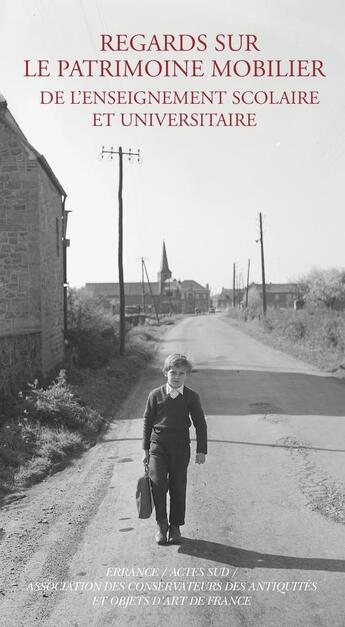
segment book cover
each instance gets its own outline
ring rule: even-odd
[[[302,300],[296,286],[316,268],[329,272],[329,283],[344,266],[344,157],[343,4],[337,0],[309,0],[187,1],[131,0],[2,0],[0,8],[0,108],[61,195],[69,220],[63,237],[68,240],[65,289],[88,285],[105,297],[110,289],[115,310],[118,304],[118,198],[121,179],[123,202],[123,263],[127,297],[149,282],[164,314],[178,314],[180,320],[163,334],[157,354],[96,446],[64,470],[30,489],[24,499],[4,507],[0,538],[5,577],[0,592],[2,623],[8,625],[168,625],[237,626],[343,625],[344,546],[344,390],[342,380],[326,369],[274,349],[243,333],[243,322],[252,316],[246,288],[252,285],[251,308],[262,307],[261,285],[266,284],[266,304],[277,312]],[[187,516],[181,545],[156,546],[154,519],[138,520],[135,504],[135,486],[143,471],[141,445],[143,412],[149,391],[165,382],[161,373],[164,357],[173,352],[188,354],[194,365],[189,385],[199,393],[208,420],[209,447],[206,464],[195,464],[195,433],[192,425],[192,451],[187,490]],[[325,313],[316,322],[337,350],[342,345]],[[288,339],[297,345],[306,332],[302,319],[287,330]],[[1,191],[3,217],[17,187],[4,183]],[[331,291],[332,305],[339,297]]]

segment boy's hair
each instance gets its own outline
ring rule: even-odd
[[[173,353],[168,356],[165,360],[163,367],[163,373],[166,374],[171,368],[175,366],[179,366],[185,368],[189,374],[192,370],[192,364],[190,360],[188,360],[186,356],[179,353]]]

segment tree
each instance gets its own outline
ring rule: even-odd
[[[333,309],[336,300],[345,300],[345,270],[334,268],[325,270],[316,268],[302,278],[300,282],[304,287],[305,290],[306,302],[315,303],[322,303],[329,309]]]
[[[259,291],[255,285],[249,286],[248,295],[248,310],[249,314],[252,318],[255,317],[259,317],[262,311],[262,298]]]
[[[78,289],[74,288],[69,290],[68,301],[68,315],[69,321],[68,325],[67,344],[70,355],[70,361],[84,367],[88,367],[95,368],[100,367],[107,363],[111,357],[117,354],[118,346],[118,323],[111,314],[107,313],[99,300],[92,295],[87,289],[83,288]]]
[[[109,310],[106,310],[100,298],[95,297],[91,291],[84,287],[80,288],[70,288],[68,295],[68,326],[74,329],[95,329],[102,331],[110,327],[115,327],[114,318]]]

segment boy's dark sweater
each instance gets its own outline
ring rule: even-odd
[[[172,398],[167,394],[166,385],[163,385],[155,389],[149,394],[144,414],[143,450],[148,450],[150,447],[150,441],[154,442],[174,439],[189,442],[189,428],[192,420],[196,431],[197,447],[197,452],[207,453],[207,429],[206,422],[203,410],[201,406],[199,395],[194,391],[186,386],[184,386],[183,395],[179,394],[176,398]]]

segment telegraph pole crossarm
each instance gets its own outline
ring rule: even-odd
[[[101,159],[105,155],[109,155],[112,161],[114,155],[119,155],[119,176],[118,199],[119,214],[118,215],[118,265],[119,281],[120,303],[120,355],[124,355],[125,349],[125,292],[124,285],[123,262],[123,201],[122,197],[123,179],[123,156],[128,156],[130,162],[133,157],[137,157],[138,163],[141,160],[140,150],[133,152],[130,148],[128,152],[122,150],[121,145],[117,151],[111,147],[110,150],[105,150],[103,145],[101,155]]]

